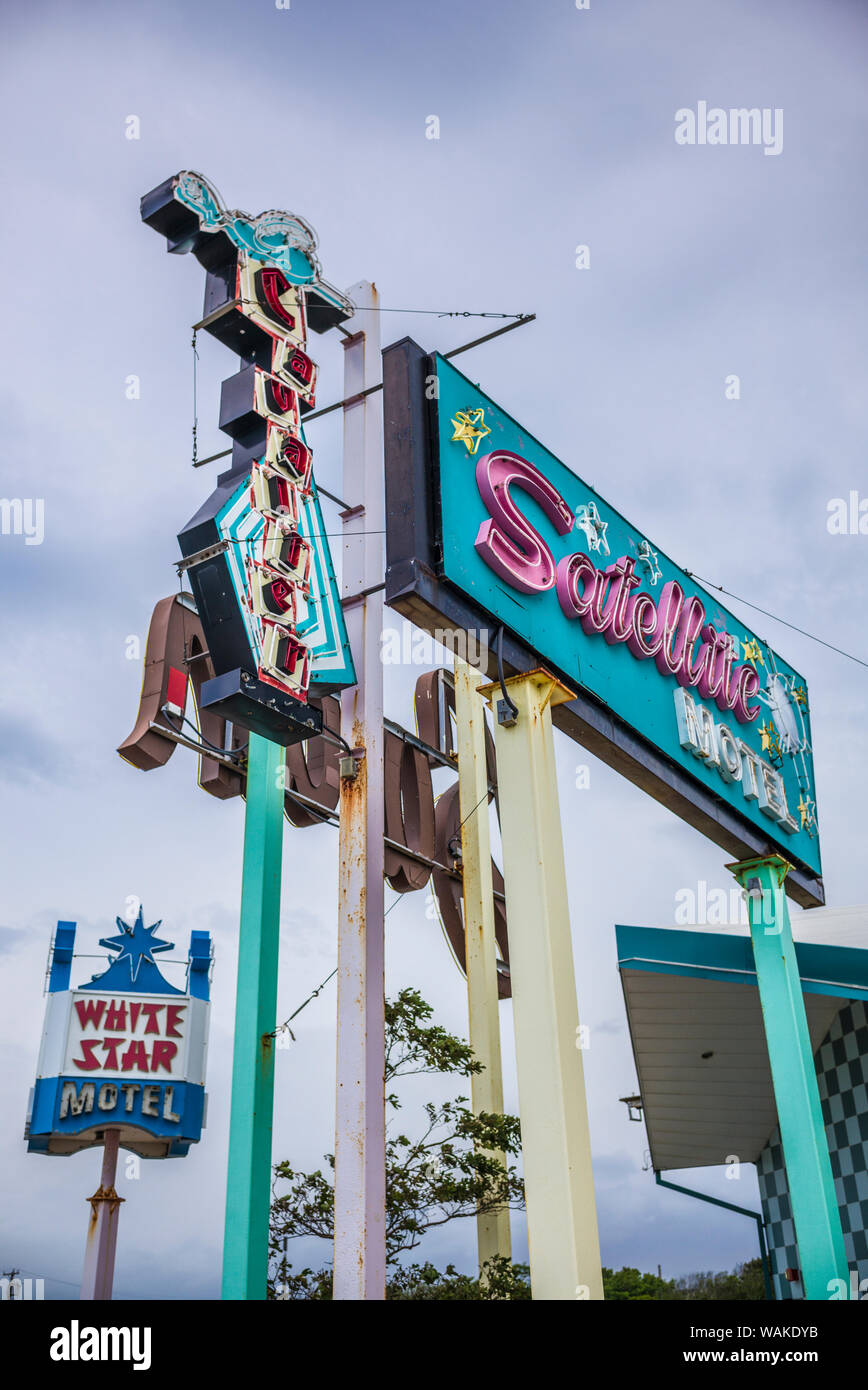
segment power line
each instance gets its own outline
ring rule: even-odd
[[[319,995],[325,986],[337,973],[339,967],[335,967],[326,978],[295,1010],[282,1024],[278,1025],[272,1033],[267,1035],[273,1037],[287,1028],[294,1041],[294,1035],[288,1027],[289,1023],[311,1002]],[[403,894],[398,894],[393,902],[384,913],[384,920],[403,897]]]
[[[41,1279],[47,1282],[62,1284],[74,1288],[80,1288],[80,1281],[77,1282],[64,1280],[52,1275],[46,1274],[38,1274],[31,1270],[17,1268],[7,1272],[2,1272],[3,1276],[10,1279],[24,1274],[29,1278]]]
[[[369,312],[387,312],[428,315],[440,317],[465,318],[473,317],[518,320],[528,318],[528,313],[510,313],[495,311],[480,311],[456,310],[444,311],[420,308],[401,308],[382,306],[354,306],[354,313]],[[261,309],[258,300],[239,295],[234,301],[195,326],[194,332],[215,319],[222,316],[226,309],[238,305]]]
[[[830,643],[747,600],[727,589],[723,586],[704,579],[689,570],[685,570],[685,574],[710,588],[715,589],[740,602],[778,623],[868,669],[868,662]]]
[[[464,311],[404,310],[367,306],[361,311],[435,314],[441,317],[490,317],[512,320],[503,326],[469,342],[442,354],[446,361],[467,351],[536,320],[536,314],[515,314],[475,313]],[[339,401],[320,409],[309,412],[302,419],[302,427],[351,403],[355,404],[383,388],[384,383],[380,382],[356,394],[351,398]],[[214,461],[231,453],[231,448],[200,460],[194,457],[193,466]]]
[[[440,317],[463,318],[477,317],[485,318],[521,320],[529,316],[525,313],[510,313],[491,311],[443,311],[428,309],[408,309],[377,306],[366,306],[362,307],[356,307],[355,312],[388,312],[429,315]]]

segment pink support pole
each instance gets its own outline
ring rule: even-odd
[[[104,1135],[103,1161],[99,1189],[89,1200],[92,1209],[89,1223],[80,1298],[84,1300],[111,1300],[119,1213],[119,1206],[124,1199],[118,1197],[115,1186],[120,1130],[107,1128]]]
[[[342,693],[342,735],[351,748],[363,750],[356,777],[341,781],[337,1010],[337,1065],[335,1185],[334,1301],[384,1300],[386,1279],[385,1206],[384,882],[383,877],[384,796],[382,631],[383,623],[383,533],[385,525],[381,406],[378,396],[357,397],[382,379],[377,312],[360,312],[363,328],[345,341],[344,428],[343,494],[350,508],[343,512],[343,604],[359,685]],[[360,311],[377,309],[376,287],[363,281],[348,292]]]

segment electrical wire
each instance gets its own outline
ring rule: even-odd
[[[30,1278],[43,1280],[45,1282],[49,1282],[61,1284],[71,1287],[80,1288],[80,1282],[69,1281],[61,1279],[56,1276],[44,1274],[38,1274],[33,1271],[22,1268],[17,1268],[12,1272],[6,1272],[3,1277],[7,1277],[12,1278],[23,1274]]]
[[[412,314],[431,315],[439,317],[462,318],[478,317],[483,318],[506,319],[520,320],[528,317],[527,313],[510,313],[490,311],[441,311],[426,309],[409,309],[378,306],[357,306],[354,312],[390,312]]]
[[[486,791],[476,804],[466,816],[460,821],[458,829],[459,831],[463,826],[482,804],[483,802],[488,800],[490,793],[487,788]]]
[[[354,313],[367,312],[387,312],[428,315],[440,317],[461,318],[468,318],[472,317],[521,320],[530,316],[526,313],[509,313],[493,311],[442,311],[429,309],[405,308],[397,308],[382,306],[354,306]],[[238,296],[234,303],[256,308],[261,308],[259,301],[243,296]]]
[[[193,413],[192,436],[192,462],[194,467],[198,466],[197,461],[197,438],[198,424],[197,401],[197,370],[199,357],[197,347],[197,331],[194,327],[192,331],[192,339],[191,344],[193,355]]]
[[[116,957],[111,957],[105,952],[95,953],[73,952],[73,959],[102,959],[110,962],[118,958]],[[169,958],[162,955],[159,964],[162,968],[163,964],[173,963],[185,965],[189,965],[189,958]]]
[[[294,1036],[288,1026],[291,1021],[314,999],[319,995],[324,987],[337,973],[338,967],[336,966],[333,970],[326,978],[283,1023],[277,1026],[274,1031],[266,1036],[274,1037],[286,1028],[295,1041]]]
[[[273,1032],[266,1036],[274,1037],[285,1029],[289,1032],[294,1041],[294,1035],[288,1025],[308,1004],[320,994],[325,986],[338,972],[337,965],[326,978],[296,1009],[283,1023],[277,1026]],[[384,913],[384,919],[402,899],[404,895],[400,893]]]
[[[867,669],[868,662],[749,601],[720,585],[685,570],[689,577],[742,603],[759,613]],[[407,309],[388,306],[357,306],[354,312],[389,312],[459,318],[474,317],[519,320],[529,317],[524,313],[508,313],[492,311],[442,311],[426,309]],[[198,466],[197,445],[198,415],[197,410],[197,366],[199,358],[197,347],[197,331],[194,327],[191,343],[193,354],[193,395],[192,458],[193,466]],[[501,662],[499,657],[499,676],[504,699],[513,714],[519,713],[504,687]],[[348,532],[324,533],[318,536],[310,536],[311,540],[338,538],[348,539]],[[349,532],[350,536],[386,534],[382,531]],[[502,627],[498,634],[499,645],[502,641]],[[243,299],[243,303],[253,305],[255,301]],[[233,543],[242,544],[248,542],[234,539]]]
[[[502,623],[498,630],[496,642],[496,650],[498,677],[503,698],[512,715],[513,720],[517,720],[519,712],[518,708],[510,697],[505,684],[502,650],[504,628]]]
[[[302,810],[309,813],[314,816],[317,821],[330,825],[338,826],[339,822],[330,815],[322,813],[322,812],[288,788],[285,788],[285,796],[289,798]]]
[[[686,569],[685,573],[689,577],[742,603],[778,623],[868,669],[868,662],[830,643],[747,600],[720,585],[707,580]]]
[[[389,306],[354,306],[354,313],[369,312],[386,312],[427,315],[440,317],[461,318],[469,318],[473,317],[498,319],[520,320],[530,317],[526,312],[512,313],[493,311],[442,311],[429,309],[409,308],[397,308]],[[251,307],[261,308],[257,300],[240,296],[233,302]]]
[[[321,736],[326,740],[344,748],[349,756],[353,757],[353,750],[345,738],[331,730],[323,728]]]
[[[182,716],[182,724],[187,724],[195,733],[199,742],[198,752],[205,754],[209,751],[231,760],[240,765],[241,755],[247,751],[247,743],[243,748],[230,750],[218,748],[203,737],[196,727],[186,716]],[[183,737],[183,728],[179,728],[172,722],[172,718],[165,705],[160,712],[175,732]]]

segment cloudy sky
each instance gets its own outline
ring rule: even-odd
[[[46,1279],[49,1297],[75,1297],[98,1153],[63,1160],[28,1156],[20,1136],[39,1046],[45,954],[57,918],[77,920],[80,950],[91,951],[133,894],[183,955],[191,928],[210,929],[217,947],[205,1138],[186,1160],[144,1164],[139,1179],[123,1176],[116,1296],[216,1298],[219,1291],[243,807],[200,792],[193,755],[180,749],[164,770],[138,774],[113,751],[133,725],[142,675],[126,639],[145,636],[153,604],[175,588],[176,533],[201,502],[212,480],[189,466],[192,401],[190,325],[200,317],[204,274],[193,259],[166,258],[162,241],[138,220],[139,196],[182,168],[201,169],[234,207],[299,211],[317,227],[325,276],[338,286],[373,279],[385,308],[536,312],[537,322],[461,359],[463,369],[678,562],[865,660],[865,537],[829,534],[828,502],[868,486],[865,471],[864,161],[866,13],[853,0],[624,3],[512,0],[409,5],[398,0],[210,0],[74,6],[48,0],[38,6],[6,6],[1,109],[5,129],[4,496],[44,499],[44,543],[0,535],[3,587],[0,770],[2,781],[0,1264]],[[558,750],[579,1005],[593,1039],[586,1063],[603,1261],[680,1275],[753,1257],[754,1224],[656,1189],[643,1165],[645,1136],[617,1100],[636,1085],[615,956],[614,923],[671,924],[680,889],[729,886],[724,854],[559,734]],[[838,906],[864,901],[865,669],[770,621],[755,625],[810,682],[827,901]],[[327,826],[286,834],[279,1014],[286,1017],[335,965],[336,833]],[[299,1016],[294,1045],[277,1053],[275,1156],[313,1167],[333,1145],[334,984]],[[387,919],[387,989],[418,985],[447,1026],[466,1031],[466,991],[422,893],[404,897]],[[698,104],[782,110],[783,149],[677,144],[675,112]],[[444,351],[478,334],[481,321],[383,313],[383,342],[405,335]],[[199,453],[225,446],[216,426],[220,382],[235,362],[217,343],[201,343]],[[432,1237],[425,1254],[472,1269],[475,1235],[470,1221]],[[319,480],[339,491],[339,430],[328,421],[310,428]],[[341,351],[335,335],[314,341],[323,404],[341,394]],[[415,668],[387,667],[387,713],[409,725]],[[750,1207],[758,1201],[752,1168],[738,1188],[710,1169],[683,1178]],[[517,1108],[510,1008],[502,1007],[507,1106]],[[298,1249],[298,1265],[326,1258],[324,1246]],[[523,1219],[514,1219],[515,1256],[526,1254]],[[590,788],[576,789],[577,764],[590,764]],[[740,377],[740,399],[726,399],[725,378]],[[128,375],[140,377],[140,399],[125,398]],[[589,247],[590,268],[576,269],[576,246]],[[425,138],[429,116],[439,117],[439,139]]]

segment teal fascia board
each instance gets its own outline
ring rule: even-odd
[[[643,970],[651,973],[679,975],[730,983],[757,985],[751,936],[733,936],[721,933],[616,925],[616,935],[619,969]],[[868,1000],[868,951],[853,948],[796,942],[795,949],[803,993]]]

